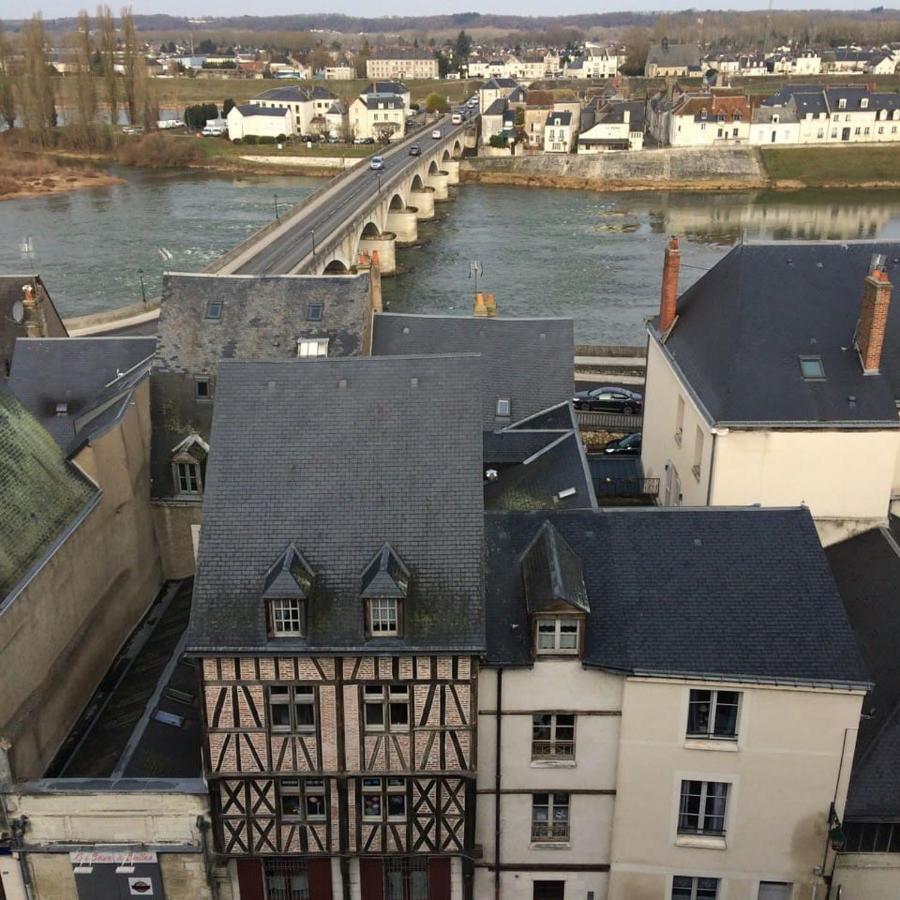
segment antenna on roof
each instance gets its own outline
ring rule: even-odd
[[[871,255],[869,270],[869,275],[876,271],[884,270],[886,259],[885,255],[876,253]]]

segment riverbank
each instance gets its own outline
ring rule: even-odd
[[[535,154],[531,156],[477,158],[464,160],[460,168],[461,181],[578,190],[623,191],[665,190],[670,191],[727,191],[757,189],[800,190],[811,188],[848,189],[900,188],[900,147],[893,145],[860,145],[852,147],[791,147],[673,148],[592,155]]]
[[[21,155],[0,151],[0,201],[52,195],[88,188],[104,187],[124,183],[123,179],[95,169],[73,166],[43,155]]]

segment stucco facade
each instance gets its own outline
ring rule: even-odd
[[[757,900],[761,881],[790,884],[789,900],[810,900],[825,889],[818,871],[830,872],[834,855],[827,848],[830,803],[842,815],[863,693],[851,691],[628,678],[624,687],[616,802],[613,830],[609,900],[630,900],[669,897],[674,875],[719,879],[719,895],[730,900]],[[735,740],[692,740],[685,737],[691,687],[706,691],[717,688],[741,693]],[[682,826],[679,803],[685,781],[728,784],[722,834],[689,833]]]

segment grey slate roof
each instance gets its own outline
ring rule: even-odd
[[[520,559],[545,522],[551,523],[581,562],[591,611],[586,621],[584,664],[611,670],[646,674],[849,685],[864,690],[868,678],[808,510],[799,509],[647,508],[557,512],[488,512],[485,516],[488,665],[530,666],[530,637]]]
[[[298,87],[287,86],[269,89],[254,97],[253,100],[278,101],[297,103],[307,101],[311,98],[309,92]]]
[[[490,104],[486,110],[482,113],[482,117],[489,116],[501,116],[508,110],[508,100],[504,98],[497,98]]]
[[[845,813],[846,818],[869,821],[900,819],[900,662],[897,649],[900,644],[900,548],[888,529],[874,529],[863,534],[826,548],[826,555],[843,600],[847,615],[874,685],[864,704],[859,730]]]
[[[401,82],[393,81],[373,81],[368,84],[362,93],[365,94],[394,94],[401,95],[409,92],[409,88]]]
[[[482,565],[483,511],[481,479],[480,360],[472,355],[395,358],[325,360],[307,363],[223,361],[220,368],[189,642],[193,651],[289,651],[395,653],[400,650],[479,652],[484,646]],[[269,569],[293,543],[316,575],[307,613],[307,638],[268,640],[262,594]],[[361,590],[363,573],[386,542],[410,573],[402,637],[365,640]]]
[[[526,319],[480,318],[468,316],[441,316],[382,313],[374,317],[372,355],[377,356],[447,353],[477,353],[483,356],[485,377],[478,389],[481,397],[482,421],[485,428],[497,428],[496,405],[499,398],[511,399],[511,419],[519,420],[571,398],[574,380],[574,339],[573,322],[569,319]]]
[[[660,43],[651,45],[648,51],[646,65],[655,64],[661,67],[687,67],[698,66],[700,62],[700,52],[697,46],[693,44]]]
[[[25,338],[26,328],[24,321],[19,322],[13,314],[15,306],[23,300],[22,286],[31,285],[35,291],[35,297],[39,304],[39,320],[43,322],[42,337],[67,337],[67,331],[39,275],[32,274],[16,275],[0,276],[0,380],[4,379],[8,374],[17,338]]]
[[[211,393],[214,399],[219,359],[297,359],[297,338],[329,338],[328,356],[350,356],[365,353],[364,345],[370,302],[368,276],[219,276],[171,273],[164,275],[156,354],[151,381],[152,451],[151,462],[153,497],[170,496],[174,490],[170,461],[172,449],[192,431],[209,440],[213,403],[196,399],[194,376],[209,376]],[[205,318],[209,302],[222,303],[221,318],[216,320]],[[309,321],[310,304],[322,305],[321,321]]]
[[[367,94],[360,97],[369,110],[388,109],[401,109],[405,107],[401,97],[393,94]]]
[[[238,106],[237,109],[244,117],[257,117],[257,116],[282,118],[290,111],[285,107],[262,107],[248,104]]]
[[[97,419],[89,414],[117,397],[126,395],[147,373],[146,367],[131,371],[153,355],[156,340],[153,336],[123,337],[33,338],[17,341],[9,384],[23,404],[53,436],[62,449],[70,451],[77,433],[87,427],[92,433],[108,422],[107,418]],[[57,404],[66,403],[66,414],[57,414]],[[136,374],[138,378],[121,379],[126,374]],[[80,433],[82,441],[88,436]]]
[[[895,288],[882,355],[881,374],[865,376],[853,343],[865,277],[873,254],[885,254],[887,272],[893,284],[900,284],[900,242],[852,242],[766,243],[738,245],[678,298],[678,319],[664,346],[713,419],[719,423],[878,423],[885,426],[897,426],[895,399],[900,398],[900,299]],[[820,381],[805,381],[800,373],[799,355],[816,355],[822,358],[826,378]]]
[[[545,124],[548,126],[553,126],[554,124],[563,125],[570,125],[572,116],[571,111],[558,111],[554,110],[549,112]]]
[[[496,90],[506,88],[512,89],[518,86],[518,82],[515,79],[506,77],[492,77],[486,82],[482,84],[480,90]]]
[[[629,111],[629,125],[631,131],[644,131],[646,111],[645,104],[640,101],[624,101],[614,100],[609,102],[599,110],[597,121],[601,123],[622,123],[624,119],[624,111]]]

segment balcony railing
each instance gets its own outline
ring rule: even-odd
[[[569,823],[567,822],[555,822],[549,823],[533,822],[531,836],[532,842],[548,843],[551,842],[569,842]]]
[[[575,744],[574,741],[561,740],[534,740],[532,744],[532,758],[537,760],[544,759],[572,759],[574,755]]]

